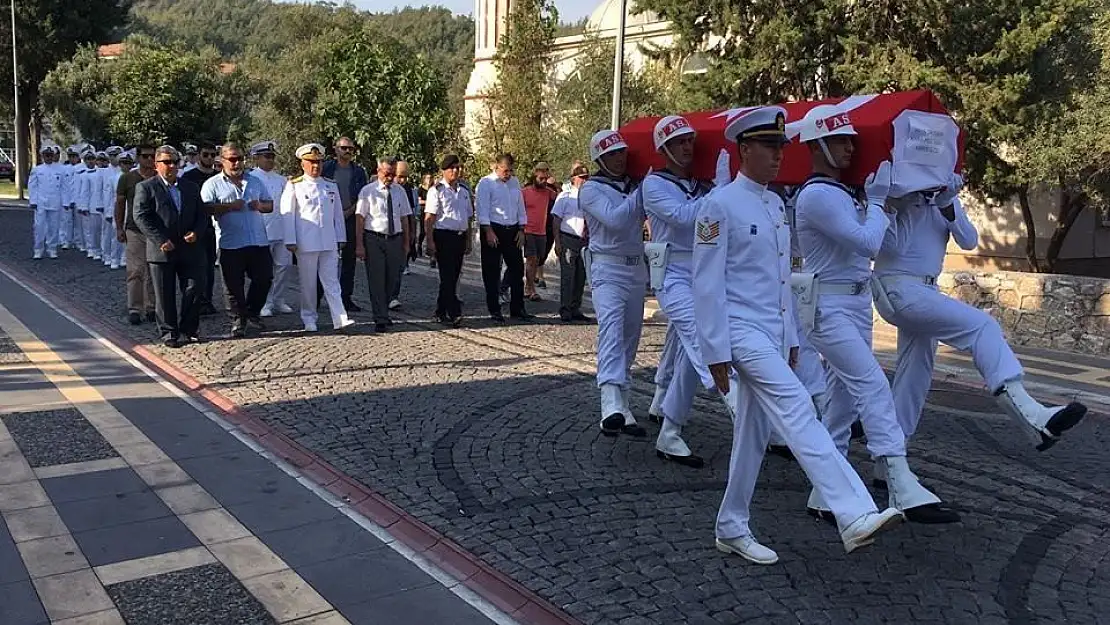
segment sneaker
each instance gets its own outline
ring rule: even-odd
[[[402,304],[399,299],[394,299],[389,302],[388,308],[391,310],[395,310],[401,308]]]
[[[435,259],[431,259],[433,260],[430,260],[429,267],[433,269],[437,268],[437,262]]]

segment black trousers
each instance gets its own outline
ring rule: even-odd
[[[553,220],[551,215],[553,204],[548,206],[546,225],[546,241],[545,250],[543,258],[538,261],[540,266],[542,266],[550,256],[552,250],[555,244],[557,235],[559,237],[559,233],[553,230]]]
[[[272,283],[272,257],[268,246],[251,246],[237,249],[220,249],[220,264],[228,302],[228,312],[232,319],[242,321],[258,317],[265,302]],[[249,291],[246,290],[246,279],[250,280]]]
[[[356,267],[355,244],[355,216],[353,215],[345,219],[346,237],[347,243],[340,252],[340,284],[343,303],[347,304],[351,303]],[[318,292],[322,296],[322,286]]]
[[[156,313],[160,329],[163,334],[178,338],[182,335],[196,336],[199,328],[200,314],[200,302],[198,298],[205,292],[205,266],[206,258],[201,252],[172,258],[167,262],[148,262],[154,287]],[[182,292],[179,315],[177,307],[177,288],[179,284]]]
[[[435,244],[437,265],[439,276],[439,290],[435,315],[452,319],[456,319],[462,315],[461,304],[457,296],[457,289],[466,249],[466,232],[458,232],[447,230],[433,230],[432,235]]]
[[[417,227],[417,237],[416,244],[410,250],[410,260],[415,260],[422,255],[423,246],[426,236],[424,218],[424,216],[422,212],[417,220],[416,229]]]
[[[204,268],[205,282],[200,298],[201,304],[212,304],[213,300],[213,292],[215,280],[215,267],[218,259],[217,252],[217,245],[215,229],[213,225],[209,223],[202,236],[201,246],[204,250],[205,260],[206,263]]]
[[[497,246],[487,244],[484,231],[481,237],[481,255],[482,271],[488,309],[491,315],[500,314],[499,288],[501,281],[501,263],[503,260],[507,269],[506,276],[510,289],[510,315],[518,315],[524,313],[523,285],[524,267],[522,251],[516,244],[517,234],[522,231],[520,226],[504,226],[492,223],[491,227],[497,238]]]

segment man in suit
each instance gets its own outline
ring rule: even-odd
[[[154,285],[157,316],[164,345],[175,348],[197,341],[200,311],[198,297],[205,288],[205,254],[198,242],[205,232],[209,219],[202,202],[199,187],[187,180],[178,178],[180,156],[172,146],[162,146],[155,152],[155,167],[158,174],[136,185],[133,209],[135,222],[146,238],[146,257]],[[179,281],[183,290],[179,316],[176,309],[176,286]]]

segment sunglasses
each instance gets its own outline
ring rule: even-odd
[[[354,151],[356,147],[352,146],[337,146],[337,150],[344,151]]]
[[[238,163],[244,160],[242,157],[225,157],[222,159],[224,162],[237,163]]]
[[[170,166],[170,165],[175,166],[178,164],[176,160],[158,160],[157,163],[165,165]]]

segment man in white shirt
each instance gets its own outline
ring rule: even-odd
[[[292,313],[294,309],[285,302],[285,296],[290,268],[292,264],[292,255],[286,248],[283,240],[284,234],[284,226],[280,211],[276,210],[262,215],[265,224],[273,266],[272,270],[273,278],[266,302],[260,313],[260,317],[270,317],[276,314],[285,314]],[[256,166],[250,173],[262,180],[269,191],[275,205],[280,207],[281,196],[287,181],[286,177],[274,170],[276,154],[276,144],[272,141],[262,141],[251,146],[250,151]]]
[[[566,323],[578,321],[591,323],[595,320],[583,314],[580,309],[586,276],[582,252],[588,245],[588,234],[584,214],[578,206],[578,191],[589,177],[588,168],[579,163],[572,171],[571,188],[559,194],[552,209],[553,230],[559,233],[554,247],[560,267],[560,307],[559,312],[561,320]]]
[[[477,214],[482,236],[482,271],[488,309],[491,317],[495,322],[504,323],[499,296],[502,259],[507,267],[511,293],[509,316],[522,321],[529,321],[535,317],[524,310],[523,271],[524,263],[521,249],[524,243],[524,226],[528,223],[519,181],[514,177],[514,157],[510,154],[502,154],[497,159],[493,172],[482,179],[476,189]]]
[[[59,223],[62,210],[65,175],[64,166],[56,163],[60,150],[55,145],[44,143],[41,150],[42,162],[31,170],[28,181],[28,190],[31,209],[35,212],[33,234],[33,259],[42,259],[44,254],[55,260],[57,256]]]
[[[377,169],[377,180],[369,183],[360,190],[356,204],[356,257],[365,262],[376,332],[386,332],[392,323],[389,314],[389,301],[400,280],[410,243],[410,221],[405,217],[411,217],[413,213],[406,191],[394,182],[396,161],[392,159],[379,159]]]
[[[424,214],[424,229],[431,234],[427,237],[428,255],[436,262],[440,280],[435,319],[441,323],[459,327],[462,318],[461,303],[457,296],[457,287],[464,256],[471,252],[471,220],[473,216],[472,196],[468,188],[461,181],[462,164],[457,155],[446,155],[441,162],[442,178],[428,189]]]

